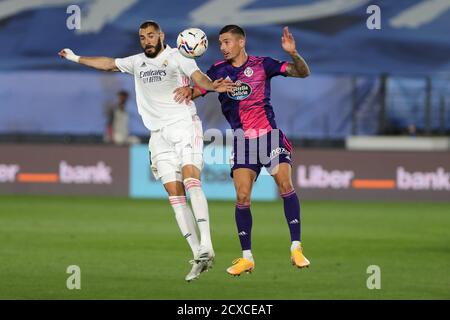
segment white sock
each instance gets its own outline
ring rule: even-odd
[[[188,178],[184,180],[185,189],[189,193],[191,201],[192,208],[195,216],[200,233],[200,245],[212,249],[212,245],[210,231],[209,215],[208,210],[208,206],[206,198],[202,189],[200,180],[192,178]]]
[[[299,241],[292,241],[291,247],[291,251],[295,250],[293,249],[301,248],[301,242]]]
[[[169,200],[171,205],[174,210],[176,219],[181,232],[187,241],[192,251],[195,258],[198,253],[199,246],[199,242],[193,216],[189,206],[187,205],[186,196],[169,196]]]
[[[244,258],[253,262],[254,262],[253,256],[251,250],[244,250],[242,251],[243,255],[243,259]]]

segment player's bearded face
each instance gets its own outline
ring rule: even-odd
[[[145,55],[149,58],[155,58],[159,53],[162,49],[162,41],[160,37],[158,37],[158,40],[156,45],[147,44],[143,47]]]

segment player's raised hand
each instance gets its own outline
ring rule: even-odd
[[[177,103],[183,103],[189,104],[192,99],[192,89],[188,86],[184,86],[176,89],[172,92],[175,94],[174,99]]]
[[[236,85],[234,82],[229,79],[225,79],[221,78],[214,81],[213,82],[213,86],[215,91],[220,93],[227,92],[232,92]]]
[[[70,49],[66,48],[61,50],[60,50],[58,54],[61,58],[64,58],[71,61],[79,63],[79,56],[74,54],[74,52]]]
[[[290,33],[287,26],[283,28],[283,33],[281,38],[282,42],[282,47],[284,51],[291,55],[296,53],[296,45],[295,40],[292,34],[293,33]]]

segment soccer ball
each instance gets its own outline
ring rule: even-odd
[[[177,42],[177,47],[180,53],[184,56],[188,58],[197,58],[203,55],[206,51],[208,47],[208,40],[206,35],[201,29],[195,28],[188,28],[183,31],[178,35]]]

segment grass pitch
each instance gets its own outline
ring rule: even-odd
[[[189,270],[190,250],[180,233],[168,201],[136,200],[115,198],[0,196],[0,299],[450,299],[450,203],[434,203],[302,202],[302,236],[306,255],[312,263],[309,269],[298,270],[289,264],[289,234],[281,203],[252,203],[253,223],[253,248],[256,264],[254,274],[231,277],[224,272],[233,259],[241,255],[234,220],[234,203],[209,201],[212,234],[216,255],[216,262],[213,269],[194,282],[186,283],[183,278]],[[78,265],[81,269],[81,290],[67,290],[66,285],[67,275],[66,270],[69,265]],[[365,284],[369,276],[366,272],[368,265],[378,265],[381,269],[381,290],[369,290]]]

